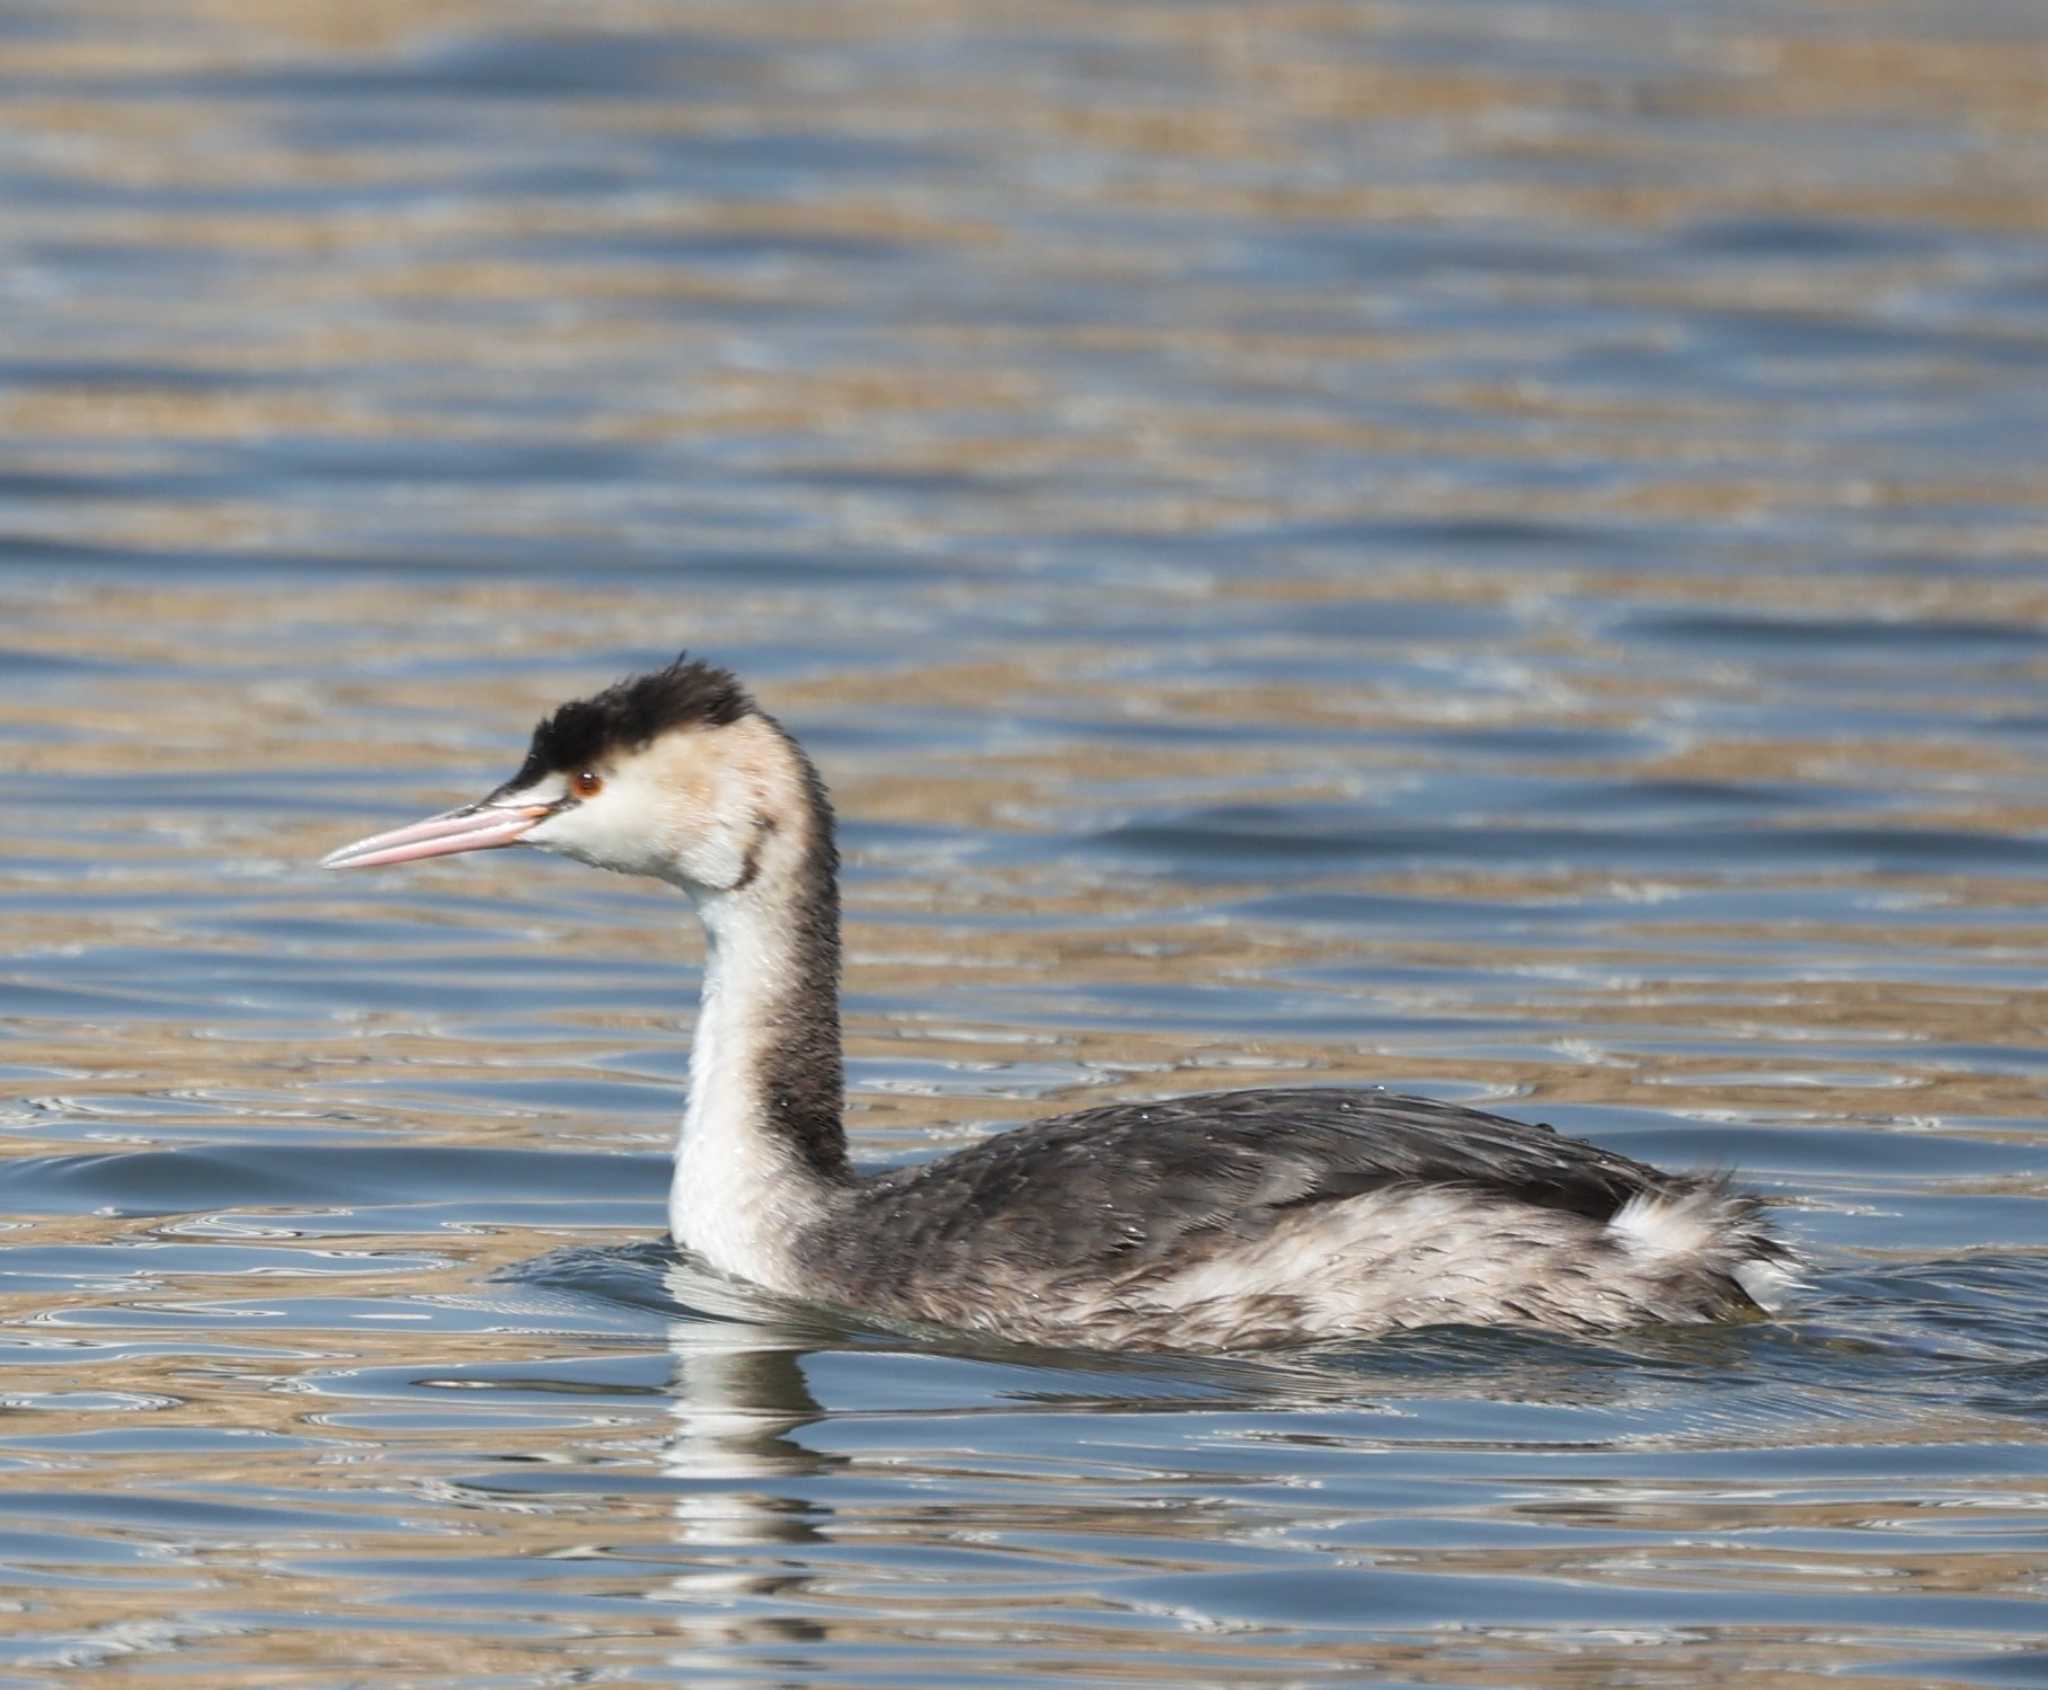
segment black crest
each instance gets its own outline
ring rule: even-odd
[[[729,671],[683,654],[665,668],[621,681],[588,699],[566,702],[536,726],[526,759],[509,786],[518,788],[553,772],[577,772],[602,760],[607,752],[636,750],[671,729],[696,724],[724,726],[755,710],[751,697]]]

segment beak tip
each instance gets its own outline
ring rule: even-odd
[[[531,805],[513,809],[471,805],[351,843],[321,858],[318,866],[327,869],[369,868],[473,851],[499,848],[514,843],[549,812],[546,806]]]

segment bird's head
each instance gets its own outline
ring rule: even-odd
[[[700,895],[742,891],[822,826],[829,847],[829,814],[814,773],[800,751],[727,670],[683,656],[665,668],[621,682],[590,698],[565,703],[536,725],[526,758],[513,777],[477,802],[345,846],[323,860],[328,868],[367,868],[523,843],[597,866],[667,880]]]

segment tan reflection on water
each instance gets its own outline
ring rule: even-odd
[[[806,589],[677,575],[655,586],[450,574],[350,580],[318,562],[363,551],[402,569],[413,541],[616,546],[642,523],[685,556],[725,542],[718,518],[790,518],[797,548],[870,547],[956,567],[829,606],[844,658],[761,687],[794,722],[903,719],[907,741],[824,754],[848,819],[1038,845],[990,863],[885,843],[852,864],[850,1054],[973,1075],[981,1090],[860,1089],[854,1125],[876,1157],[1077,1101],[1267,1079],[1426,1082],[1485,1097],[2027,1141],[2042,1119],[2039,1070],[1976,1066],[1957,1050],[2048,1046],[2048,892],[2017,874],[1768,871],[1774,889],[1862,897],[1867,919],[1653,920],[1660,899],[1709,877],[1556,863],[1315,873],[1286,890],[1507,905],[1619,903],[1567,951],[1526,932],[1355,930],[1207,913],[1275,890],[1239,865],[1200,892],[1059,848],[1119,819],[1140,787],[1166,807],[1388,798],[1431,770],[1426,748],[1330,751],[1315,730],[1440,729],[1446,700],[1364,662],[1347,678],[1183,679],[1108,621],[1234,637],[1233,613],[1283,606],[1557,607],[1486,653],[1529,684],[1456,696],[1472,726],[1633,731],[1758,688],[1741,661],[1665,667],[1590,626],[1573,603],[2035,627],[2047,622],[2048,477],[2033,463],[1856,436],[1827,401],[1499,372],[1547,307],[1884,324],[1988,264],[1938,240],[1835,263],[1696,264],[1657,243],[1715,218],[1808,218],[2022,239],[2048,229],[2048,49],[1884,4],[1705,13],[1404,5],[1036,6],[1029,26],[1094,69],[942,52],[996,32],[987,9],[932,0],[840,6],[202,1],[76,7],[64,28],[0,37],[9,157],[116,196],[12,195],[0,226],[23,260],[17,356],[129,357],[141,370],[99,385],[22,382],[0,392],[12,469],[89,485],[9,512],[9,531],[165,554],[162,580],[65,574],[0,582],[7,651],[112,664],[104,682],[0,698],[6,770],[45,794],[113,777],[241,775],[239,803],[151,814],[27,805],[0,813],[10,977],[60,955],[133,948],[174,972],[257,945],[208,912],[402,924],[422,937],[392,967],[570,947],[593,977],[674,955],[674,988],[550,1017],[547,1042],[410,1011],[92,1012],[6,1023],[0,1113],[14,1155],[79,1155],[339,1117],[368,1139],[525,1149],[657,1149],[666,1121],[467,1101],[494,1080],[672,1076],[688,1040],[690,936],[676,900],[523,862],[469,865],[388,894],[339,893],[306,866],[359,822],[403,818],[501,779],[531,718],[604,672],[578,655],[658,643],[768,648],[821,615]],[[0,1241],[103,1252],[99,1270],[0,1298],[0,1330],[42,1352],[9,1367],[9,1486],[70,1495],[304,1499],[318,1526],[250,1520],[168,1536],[140,1517],[83,1529],[139,1556],[12,1598],[88,1672],[137,1661],[168,1684],[331,1685],[342,1655],[391,1683],[432,1683],[452,1656],[421,1586],[484,1599],[453,1614],[463,1671],[515,1681],[578,1669],[743,1675],[789,1658],[1075,1662],[1131,1682],[1297,1683],[1335,1671],[1504,1686],[1635,1683],[1671,1638],[1500,1627],[1484,1639],[1314,1643],[1191,1610],[1140,1616],[1093,1588],[1141,1557],[1162,1579],[1282,1539],[1352,1567],[1627,1586],[2036,1595],[2037,1556],[1896,1544],[1903,1506],[1842,1480],[1786,1490],[1671,1481],[1529,1495],[1529,1520],[1584,1527],[1593,1546],[1385,1551],[1315,1492],[1244,1495],[1229,1464],[1006,1472],[972,1440],[832,1450],[788,1363],[679,1326],[661,1391],[439,1419],[419,1399],[620,1352],[550,1332],[433,1325],[563,1238],[532,1227],[325,1234],[298,1216],[235,1212],[226,1222],[360,1259],[267,1278],[181,1266],[224,1217],[37,1216]],[[293,139],[265,73],[403,65],[465,36],[569,29],[772,43],[698,99],[536,97],[534,123],[571,149],[786,134],[931,149],[894,178],[710,192],[459,186],[488,160],[461,143]],[[2021,654],[1984,697],[1877,670],[1857,681],[1933,727],[1854,739],[1786,720],[1625,756],[1525,758],[1520,772],[1559,783],[1728,781],[1883,790],[1887,827],[2035,838],[2048,823],[2031,742],[1974,731],[1986,716],[2039,711],[2048,666]],[[1142,568],[1057,600],[1053,638],[935,645],[922,628],[982,598],[1041,604],[993,550],[1015,535],[1142,541],[1331,522],[1454,517],[1759,536],[1754,562],[1691,575],[1593,555],[1505,573],[1423,542],[1364,571],[1271,557]],[[1464,321],[1402,320],[1412,283],[1368,275],[1284,285],[1199,274],[1174,220],[1215,223],[1214,252],[1257,251],[1306,230],[1529,225],[1568,243],[1641,240],[1658,267],[1498,273]],[[518,484],[292,499],[236,451],[563,442],[731,455],[733,473],[618,508]],[[1152,310],[921,318],[801,260],[631,259],[652,246],[772,239],[874,242],[1030,301],[1144,296]],[[1881,1688],[1904,1642],[1733,1622],[1686,1639],[1683,1671],[1819,1686],[1852,1664]],[[1375,1025],[1315,1036],[1107,1024],[1060,996],[1212,982]],[[1797,1420],[1794,1443],[2020,1442],[2012,1421],[1956,1406],[1936,1423]],[[912,724],[1009,717],[1215,730],[1167,740],[1059,735],[963,752]],[[1913,1504],[1962,1536],[2048,1507],[2039,1481],[1987,1473]],[[466,1482],[479,1473],[728,1479],[692,1506],[655,1486],[528,1500]],[[247,1449],[95,1451],[72,1434],[228,1426]],[[173,574],[180,552],[307,560],[280,589]],[[985,1581],[862,1564],[873,1546],[990,1553]],[[503,1568],[546,1571],[545,1624],[500,1624]],[[328,1295],[427,1321],[270,1317],[267,1305]],[[1848,561],[1794,568],[1766,530],[1809,521]],[[1963,404],[1984,377],[1927,351],[1914,390]],[[1984,306],[1971,331],[2021,360],[2034,326]],[[1412,394],[1412,416],[1336,404],[1364,376]],[[801,508],[761,467],[847,471]],[[1777,1529],[1867,1533],[1869,1549],[1773,1549]],[[962,487],[921,508],[863,484],[893,474]],[[1127,239],[1073,233],[1060,211],[1131,218]],[[360,817],[284,806],[311,790],[360,800]],[[337,968],[386,958],[373,936],[321,952]],[[813,1506],[834,1462],[870,1488]],[[391,1566],[498,1562],[444,1583]],[[1931,553],[2008,572],[1887,568]],[[575,398],[566,415],[495,404],[506,395]],[[384,1368],[420,1384],[401,1401],[361,1381]],[[2023,1175],[1950,1188],[2048,1196]]]
[[[1911,959],[1882,966],[1903,940],[1891,921],[1690,925],[1662,919],[1636,933],[1623,918],[1572,951],[1573,982],[1545,975],[1558,956],[1488,930],[1437,938],[1178,919],[1183,891],[1069,863],[1054,843],[1028,865],[892,878],[851,896],[849,987],[858,994],[945,1004],[953,987],[1174,986],[1194,978],[1289,989],[1299,971],[1343,963],[1409,964],[1530,980],[1513,1013],[1559,1029],[1542,1061],[1460,1058],[1455,1036],[1309,1043],[1071,1029],[1052,1041],[1060,1054],[1152,1090],[1168,1068],[1191,1084],[1211,1073],[1372,1080],[1394,1063],[1533,1097],[1719,1112],[1745,1069],[1744,1109],[1827,1109],[1825,1088],[1771,1089],[1785,1041],[1843,1035],[1871,1046],[1853,1065],[1916,1095],[1883,1107],[1979,1119],[2039,1115],[2033,1081],[1916,1058],[1915,1046],[1996,1042],[2035,1047],[2048,1023],[2048,990],[1914,982],[1925,959],[2040,956],[2048,926],[2019,912],[2039,904],[2039,886],[1954,873],[1776,877],[1775,885],[1867,890],[1874,907],[1953,912],[1910,930]],[[46,779],[233,768],[255,785],[292,771],[377,765],[397,778],[364,794],[364,823],[462,799],[503,778],[525,725],[561,695],[555,676],[519,678],[516,665],[484,680],[277,684],[126,682],[104,697],[14,719],[68,730],[62,738],[21,748],[17,767]],[[1390,791],[1428,755],[1347,751],[1340,767],[1315,743],[1148,747],[1071,742],[1011,752],[824,755],[842,813],[855,820],[1042,835],[1047,817],[1113,816],[1133,780],[1254,805]],[[1061,674],[1059,707],[1119,708],[1136,720],[1428,726],[1430,703],[1375,687],[1186,692],[1171,681],[1091,681],[1115,651],[1078,641],[975,662],[841,674],[762,690],[791,719],[908,697],[921,709],[1045,709],[1048,679]],[[2019,835],[2041,827],[2043,810],[2000,795],[2026,759],[1996,743],[1692,740],[1662,760],[1557,759],[1537,767],[1560,780],[1881,780],[1895,788],[1887,825]],[[548,651],[559,617],[594,641],[643,627],[667,602],[530,585],[435,591],[387,586],[310,594],[295,608],[308,624],[348,623],[363,658],[463,658],[485,641],[508,654]],[[41,651],[172,663],[204,637],[209,669],[261,665],[276,627],[260,597],[217,589],[111,589],[43,605],[19,643]],[[171,903],[208,885],[210,851],[223,850],[274,885],[332,846],[336,824],[230,813],[204,827],[96,833],[88,861],[131,896]],[[269,1049],[142,1022],[74,1038],[59,1026],[38,1034],[40,1052],[83,1076],[116,1069],[95,1091],[233,1086],[244,1063],[271,1081]],[[1346,870],[1289,882],[1289,890],[1543,904],[1637,891],[1646,910],[1699,877],[1598,874],[1545,863],[1528,869]],[[561,917],[590,966],[674,954],[676,1021],[689,1007],[681,965],[697,954],[681,902],[657,890],[610,882],[611,918],[583,909]],[[408,901],[392,918],[497,937],[516,921],[543,919],[563,871],[512,860],[462,867],[450,883],[486,899],[455,914]],[[160,931],[154,914],[66,908],[18,913],[11,931],[21,949],[147,941]],[[1497,719],[1622,726],[1649,719],[1664,697],[1646,672],[1622,689],[1589,687],[1583,703],[1504,705]],[[1759,980],[1689,979],[1689,959],[1779,948],[1804,960]],[[916,1020],[855,1018],[848,1027],[854,1055],[929,1053]],[[1629,1048],[1659,1028],[1717,1037],[1709,1057]],[[949,1026],[946,1057],[1002,1062],[1010,1047]],[[406,1039],[382,1039],[369,1078],[399,1078],[418,1054]],[[361,700],[378,708],[371,738],[338,743],[333,729]],[[924,1125],[956,1104],[895,1097],[874,1106]],[[1203,889],[1207,904],[1254,898],[1271,888],[1252,878]],[[332,912],[329,883],[309,877],[295,897],[312,916]],[[744,639],[755,618],[705,602],[726,637]],[[864,921],[864,907],[918,916],[916,933]],[[1852,981],[1812,973],[1814,958],[1879,970]],[[453,790],[406,772],[469,767]],[[179,943],[232,956],[241,941],[194,936]],[[1977,612],[1991,620],[2011,612],[1997,583]],[[451,751],[450,736],[494,739],[502,750]],[[1356,1000],[1366,1015],[1388,1002],[1375,988]],[[1836,611],[1868,610],[1867,599],[1842,592]],[[757,614],[770,627],[785,613],[771,597]],[[1483,1042],[1487,1010],[1463,1005]],[[1350,988],[1319,986],[1337,1009]],[[530,1062],[514,1049],[476,1060]],[[983,924],[970,941],[949,919]],[[573,1069],[573,1044],[551,1054]]]

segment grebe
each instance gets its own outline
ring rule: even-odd
[[[936,1323],[1033,1343],[1203,1351],[1310,1342],[1446,1323],[1504,1324],[1583,1332],[1755,1316],[1792,1282],[1792,1254],[1761,1222],[1758,1203],[1717,1176],[1672,1175],[1541,1127],[1434,1100],[1338,1089],[1256,1089],[1102,1106],[1007,1131],[933,1162],[862,1177],[850,1168],[843,1124],[838,867],[832,808],[812,761],[726,670],[687,658],[556,710],[538,725],[518,773],[479,802],[346,846],[324,866],[361,868],[521,844],[677,885],[692,899],[709,941],[669,1203],[673,1239],[718,1270],[782,1294],[888,1320]]]

